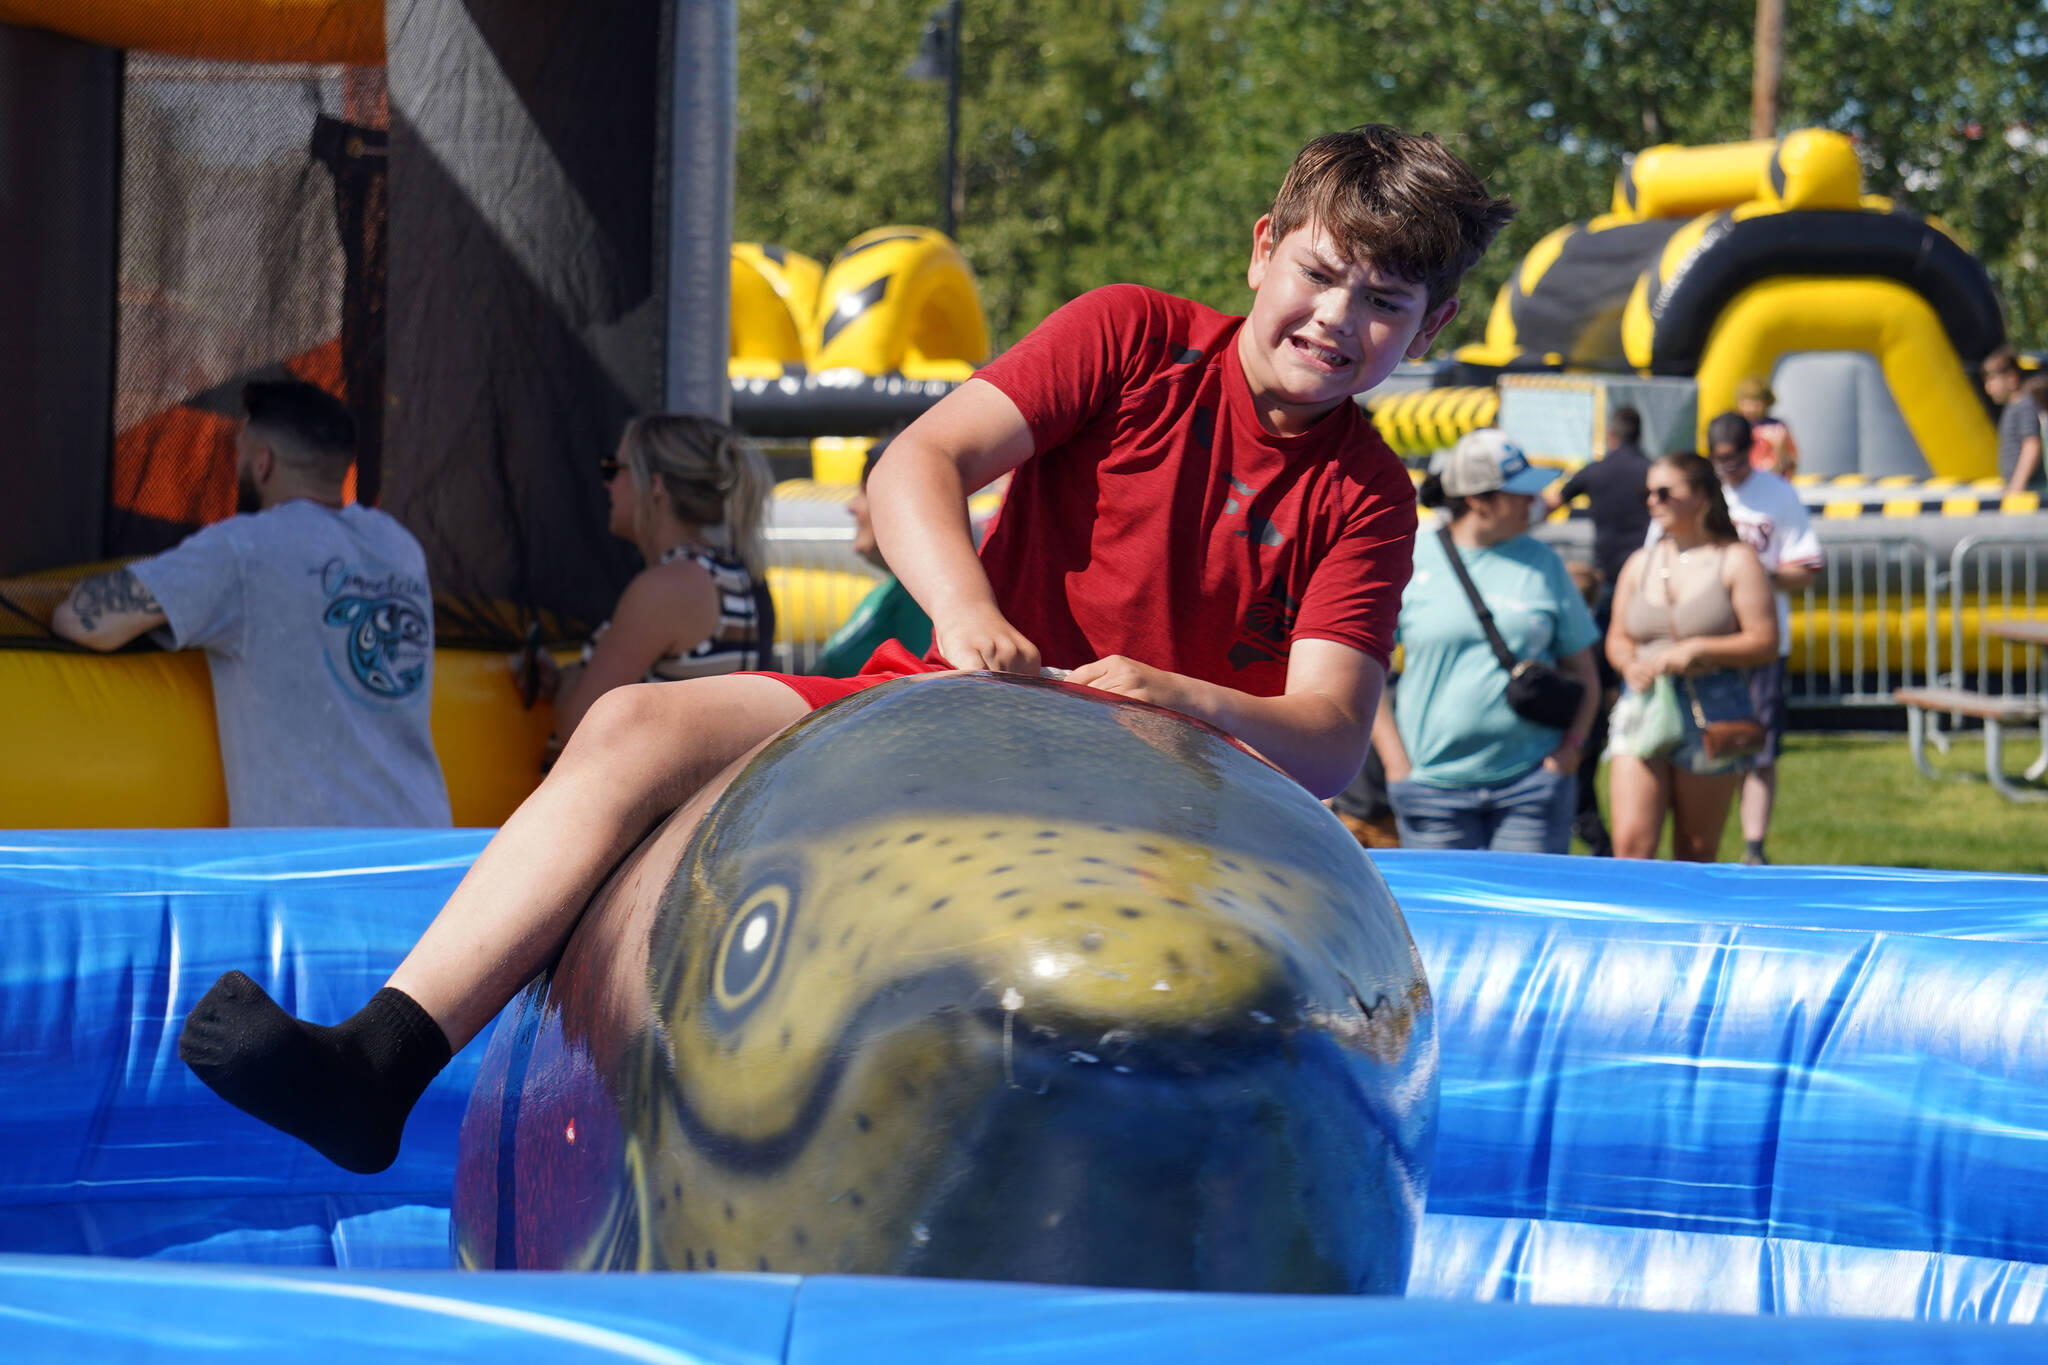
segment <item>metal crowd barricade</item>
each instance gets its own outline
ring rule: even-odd
[[[1959,540],[1951,554],[1949,572],[1950,642],[1957,684],[1982,693],[1999,695],[2036,694],[2040,689],[2038,650],[1985,634],[1980,627],[1988,619],[2037,617],[2043,586],[2039,556],[2044,543],[2038,538],[1979,534]],[[1974,652],[1966,647],[1974,637]]]
[[[1930,685],[1941,671],[1939,623],[1943,566],[1931,547],[1914,537],[1826,540],[1824,565],[1814,582],[1794,598],[1794,661],[1788,678],[1787,701],[1793,707],[1893,706],[1895,688]]]

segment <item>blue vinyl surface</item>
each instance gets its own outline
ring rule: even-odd
[[[266,1351],[318,1335],[336,1359],[366,1354],[753,1360],[876,1359],[932,1350],[954,1359],[1140,1356],[1353,1358],[1402,1343],[1464,1359],[1543,1360],[1594,1339],[1637,1355],[1844,1359],[1873,1346],[1973,1360],[2043,1358],[2043,1329],[1967,1327],[1961,1321],[2048,1324],[2048,879],[1903,871],[1697,868],[1499,855],[1391,853],[1376,858],[1409,918],[1435,993],[1443,1065],[1437,1168],[1407,1301],[1263,1300],[824,1278],[455,1276],[416,1269],[447,1264],[447,1210],[457,1127],[484,1040],[467,1048],[422,1101],[398,1166],[378,1177],[352,1177],[218,1102],[175,1059],[177,1023],[220,970],[242,967],[297,1014],[338,1019],[379,986],[483,845],[485,831],[97,831],[0,835],[0,1253],[0,1321],[28,1359]]]

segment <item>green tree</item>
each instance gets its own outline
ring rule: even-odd
[[[1249,233],[1297,148],[1316,133],[1372,119],[1437,132],[1522,212],[1469,282],[1448,345],[1478,336],[1493,294],[1531,244],[1554,227],[1605,211],[1625,155],[1650,144],[1730,141],[1747,137],[1753,0],[1482,0],[1466,11],[1378,0],[967,0],[963,37],[962,169],[967,201],[959,235],[981,278],[994,335],[1007,343],[1073,294],[1111,280],[1136,280],[1241,310]],[[1857,137],[1872,191],[1899,195],[1954,226],[1982,256],[2003,289],[2018,338],[2048,341],[2048,301],[2032,277],[2048,250],[2048,49],[2041,0],[2016,8],[2007,0],[1836,0],[1792,9],[1785,34],[1783,125],[1836,127]],[[741,0],[739,231],[826,257],[863,228],[936,218],[944,133],[943,91],[904,79],[930,0]]]

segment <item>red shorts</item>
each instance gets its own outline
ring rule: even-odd
[[[952,671],[952,666],[942,661],[932,661],[913,655],[898,641],[892,639],[881,645],[863,666],[859,673],[848,678],[784,674],[766,671],[747,671],[732,676],[760,676],[780,682],[798,694],[813,710],[868,688],[902,677],[928,673]]]

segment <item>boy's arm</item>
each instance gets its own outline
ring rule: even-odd
[[[1015,403],[994,384],[971,378],[942,399],[893,440],[869,476],[868,496],[878,544],[890,568],[932,619],[934,647],[953,667],[1037,674],[1039,650],[1002,616],[972,541],[966,496],[1027,461],[1036,452],[1033,434]]]
[[[1069,681],[1160,705],[1206,721],[1255,750],[1324,800],[1345,788],[1361,767],[1385,678],[1385,668],[1365,652],[1329,640],[1295,640],[1289,654],[1285,693],[1276,697],[1260,697],[1144,665],[1121,656],[1111,656],[1072,670]]]

